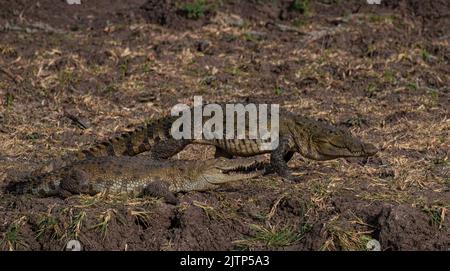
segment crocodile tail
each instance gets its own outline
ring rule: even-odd
[[[11,182],[7,185],[5,189],[6,193],[14,194],[18,195],[25,194],[30,194],[46,196],[57,195],[59,192],[59,187],[60,179],[57,174],[49,173],[36,177],[30,177],[21,181]]]
[[[162,141],[170,138],[170,131],[174,118],[172,117],[168,117],[164,118],[158,119],[143,125],[138,126],[137,128],[131,131],[123,133],[102,142],[96,144],[88,149],[80,151],[75,154],[75,160],[82,160],[93,157],[108,156],[134,156],[140,153],[150,151],[153,145],[159,141]]]
[[[23,194],[30,193],[32,190],[32,186],[31,182],[25,181],[20,181],[16,182],[11,182],[7,185],[5,189],[6,193],[15,194]]]

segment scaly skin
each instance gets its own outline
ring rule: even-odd
[[[257,170],[260,165],[258,160],[254,158],[228,159],[221,158],[204,161],[183,161],[179,160],[171,161],[156,161],[143,156],[131,157],[124,156],[120,157],[106,156],[108,157],[99,157],[83,160],[51,172],[21,182],[11,182],[5,190],[10,193],[21,194],[29,193],[42,196],[60,196],[65,197],[75,194],[85,194],[94,195],[100,193],[111,193],[116,194],[125,193],[131,196],[150,195],[164,198],[171,203],[177,203],[174,193],[193,191],[202,191],[214,189],[225,183],[244,180],[258,176],[262,174],[262,170]]]
[[[168,116],[138,127],[133,131],[125,133],[103,142],[97,144],[89,149],[81,151],[75,154],[75,159],[79,160],[91,157],[114,155],[116,156],[125,155],[131,156],[151,150],[151,156],[155,159],[166,159],[181,151],[186,146],[190,144],[204,144],[216,146],[216,158],[221,156],[229,158],[236,156],[247,157],[271,152],[271,166],[285,180],[292,181],[296,180],[290,173],[287,163],[296,151],[306,158],[317,160],[328,160],[343,157],[367,157],[375,154],[378,150],[373,144],[366,143],[355,137],[349,132],[326,123],[303,116],[296,115],[286,111],[280,111],[279,147],[274,150],[264,150],[260,148],[262,141],[257,139],[249,139],[189,140],[174,140],[169,133],[173,123],[178,117]],[[209,118],[203,117],[204,122]]]

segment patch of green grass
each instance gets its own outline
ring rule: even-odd
[[[38,223],[38,229],[36,235],[36,239],[40,239],[45,233],[49,232],[50,234],[50,238],[53,239],[58,239],[62,237],[63,235],[63,230],[60,226],[58,222],[54,217],[49,214],[44,214],[39,217],[37,225]]]
[[[374,95],[377,91],[378,93],[378,87],[377,85],[373,83],[369,83],[367,86],[366,92],[370,95]]]
[[[429,89],[428,93],[430,96],[432,101],[434,102],[438,102],[439,98],[439,94],[438,90],[434,89]]]
[[[80,235],[82,226],[85,219],[87,215],[85,211],[80,211],[79,213],[73,216],[70,216],[70,220],[68,228],[68,231],[70,235],[70,237],[75,237],[73,238],[78,239],[79,235]]]
[[[429,215],[431,222],[432,225],[439,228],[440,229],[443,227],[444,223],[444,217],[443,213],[445,213],[444,210],[446,208],[439,206],[424,206],[423,208],[422,206],[422,211]]]
[[[266,227],[254,224],[250,224],[250,228],[256,232],[253,237],[246,239],[233,242],[239,247],[243,248],[247,247],[248,248],[255,246],[261,245],[261,244],[271,248],[287,246],[299,240],[310,230],[310,226],[302,227],[300,231],[295,230],[293,227],[288,227],[288,226],[277,229],[275,228],[266,228]]]
[[[13,94],[12,94],[9,92],[7,92],[5,96],[5,100],[4,103],[7,108],[9,108],[13,106],[14,98]]]
[[[225,71],[226,72],[234,76],[239,76],[243,74],[243,71],[238,67],[229,67],[231,68],[226,68]]]
[[[26,137],[27,141],[28,140],[34,141],[42,137],[42,135],[41,134],[36,132],[33,132],[29,134]]]
[[[61,240],[65,238],[74,239],[78,239],[79,235],[80,235],[82,226],[87,214],[84,210],[74,215],[72,208],[66,208],[61,212],[69,216],[68,221],[59,221],[54,217],[47,213],[39,216],[37,224],[38,229],[36,233],[36,239],[40,239],[46,234],[50,234],[50,239],[55,240]]]
[[[142,66],[142,72],[143,70],[144,74],[147,74],[151,72],[152,70],[152,64],[154,63],[149,62],[145,62]]]
[[[279,95],[283,93],[284,91],[285,90],[280,87],[275,87],[273,91],[275,93],[273,94]]]
[[[421,56],[424,61],[427,61],[431,59],[432,57],[432,56],[426,49],[422,49],[421,52]]]
[[[312,224],[306,223],[302,223],[300,227],[299,234],[299,239],[297,240],[300,240],[304,238],[306,234],[310,232],[312,230],[313,226]]]
[[[0,247],[5,248],[6,248],[10,251],[16,250],[19,246],[21,247],[25,247],[26,249],[27,245],[26,242],[22,240],[22,235],[21,237],[20,231],[22,227],[27,219],[25,216],[23,216],[11,223],[8,227],[5,233],[3,233],[3,237],[0,241]]]
[[[127,59],[125,60],[121,63],[118,66],[119,71],[120,75],[122,78],[126,76],[128,72],[129,68],[129,62]]]
[[[208,4],[206,0],[194,0],[196,1],[185,3],[177,3],[176,6],[177,10],[185,15],[187,18],[192,19],[198,19],[202,17],[208,12],[212,9],[212,5]]]
[[[320,182],[316,182],[311,185],[311,192],[317,197],[322,198],[326,198],[330,196],[331,191],[329,191],[326,185]]]
[[[258,41],[258,39],[249,33],[244,33],[244,35],[243,36],[245,41],[256,42]]]
[[[395,73],[391,70],[386,70],[383,74],[383,81],[389,83],[393,84],[394,83],[396,82],[396,77]]]
[[[416,90],[418,89],[418,85],[416,83],[410,82],[406,84],[406,88],[408,88],[410,90]]]
[[[132,210],[131,213],[132,216],[135,217],[135,221],[140,225],[141,225],[145,228],[147,228],[150,226],[151,222],[150,213],[149,211],[139,210]]]
[[[305,12],[309,11],[309,0],[293,0],[290,6],[290,9],[291,11],[295,11],[301,13],[307,13]]]
[[[61,85],[65,87],[73,84],[77,82],[79,79],[77,75],[74,71],[65,69],[67,70],[63,70],[58,73],[58,81],[60,84]]]
[[[99,217],[99,223],[98,223],[91,227],[93,229],[99,229],[104,239],[106,237],[108,231],[109,225],[113,216],[116,212],[115,210],[109,209],[101,214]]]

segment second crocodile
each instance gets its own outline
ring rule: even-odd
[[[232,159],[220,158],[203,161],[191,161],[181,160],[171,161],[167,160],[163,161],[153,160],[143,156],[129,157],[110,157],[96,157],[79,161],[54,171],[21,181],[9,183],[6,189],[7,193],[24,194],[28,193],[43,196],[57,196],[66,197],[77,194],[83,194],[94,195],[100,193],[124,193],[133,196],[147,195],[164,198],[167,202],[175,204],[178,202],[174,194],[179,192],[202,191],[213,189],[226,183],[248,179],[259,176],[263,173],[262,165],[257,158],[246,158]]]

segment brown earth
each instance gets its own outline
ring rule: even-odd
[[[449,165],[450,5],[448,1],[382,1],[382,5],[369,5],[364,1],[317,0],[296,8],[292,1],[193,1],[188,5],[181,1],[83,1],[82,5],[68,5],[63,1],[37,1],[12,0],[0,2],[0,180],[2,184],[25,175],[55,158],[167,113],[170,107],[180,102],[192,103],[194,95],[201,95],[208,101],[244,101],[275,102],[292,111],[332,122],[377,145],[382,151],[368,159],[340,159],[324,162],[310,161],[296,155],[290,165],[304,181],[297,184],[283,183],[278,176],[267,176],[215,191],[179,195],[181,202],[178,206],[168,205],[157,199],[129,199],[117,197],[76,197],[65,199],[0,195],[0,250],[63,250],[70,239],[78,239],[86,250],[363,250],[370,239],[379,240],[382,250],[450,250],[449,229],[450,184]],[[190,159],[205,159],[213,155],[210,147],[190,146],[177,158]]]

